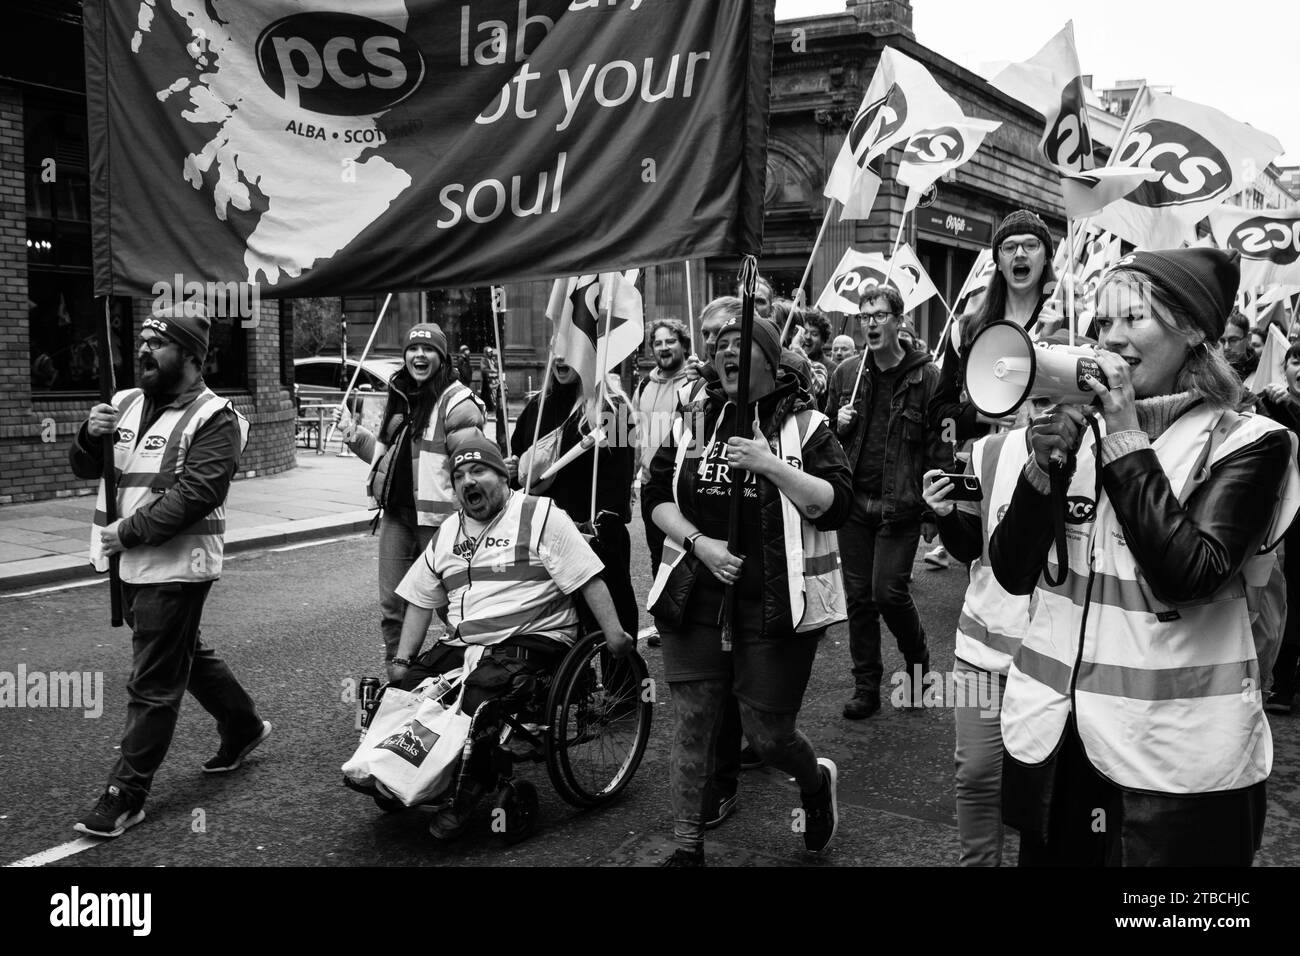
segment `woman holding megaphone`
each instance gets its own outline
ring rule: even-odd
[[[1002,707],[1004,820],[1021,832],[1021,864],[1249,865],[1261,842],[1272,752],[1251,625],[1253,586],[1300,502],[1292,434],[1262,417],[1234,413],[1240,384],[1215,345],[1222,334],[1239,282],[1238,254],[1198,248],[1131,254],[1103,277],[1097,296],[1098,364],[1107,382],[1087,377],[1100,416],[1066,405],[1033,420],[1029,432],[1031,453],[988,548],[997,581],[1011,594],[1034,594],[1034,613],[1009,672]],[[1053,543],[1052,469],[1068,481],[1064,554]]]

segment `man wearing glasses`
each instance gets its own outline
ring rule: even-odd
[[[208,348],[210,322],[199,303],[186,303],[176,309],[157,310],[144,320],[138,352],[139,387],[117,392],[111,404],[95,404],[70,449],[70,465],[78,478],[96,478],[103,473],[103,436],[113,435],[119,519],[107,524],[104,484],[100,484],[89,556],[99,572],[108,570],[110,556],[120,555],[124,618],[133,630],[133,656],[126,724],[118,758],[97,805],[73,827],[92,836],[115,837],[144,819],[143,804],[171,742],[183,696],[187,689],[216,720],[221,743],[216,755],[201,766],[206,773],[232,772],[271,733],[271,724],[258,716],[254,703],[222,659],[199,636],[205,597],[222,570],[225,525],[224,502],[247,437],[248,423],[230,404],[207,388],[200,374]]]
[[[835,417],[836,429],[854,473],[854,501],[849,519],[838,534],[846,596],[855,692],[842,711],[847,719],[865,719],[879,711],[882,670],[880,619],[884,619],[902,652],[914,693],[919,697],[920,677],[929,669],[929,654],[921,621],[909,591],[910,571],[923,528],[928,542],[937,530],[933,513],[926,510],[921,492],[921,476],[929,469],[953,470],[952,447],[945,441],[939,407],[934,400],[940,374],[924,350],[905,348],[898,335],[904,320],[902,299],[894,286],[870,287],[862,296],[858,320],[865,329],[866,349],[837,367],[828,384],[828,413]]]

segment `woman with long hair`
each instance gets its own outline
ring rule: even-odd
[[[551,449],[549,454],[535,456],[528,493],[548,495],[580,526],[591,522],[593,454],[599,455],[595,500],[597,551],[606,564],[605,579],[625,631],[637,634],[638,608],[630,577],[630,538],[626,528],[631,519],[631,493],[637,465],[637,451],[629,433],[632,421],[630,400],[613,375],[607,377],[605,407],[598,413],[607,433],[603,441],[573,459],[548,481],[540,481],[542,471],[588,437],[592,431],[585,408],[583,384],[577,369],[567,364],[564,355],[557,354],[543,392],[532,398],[521,412],[511,437],[513,485],[521,488],[529,478],[527,466],[519,464],[538,432],[538,411],[541,407],[540,435]]]
[[[1004,320],[1014,322],[1029,330],[1037,320],[1049,295],[1054,276],[1052,267],[1053,241],[1045,222],[1033,212],[1021,209],[1009,214],[995,231],[992,241],[992,253],[997,267],[990,280],[988,290],[975,310],[959,318],[942,346],[941,373],[935,399],[944,409],[943,416],[955,422],[955,444],[984,435],[993,422],[981,416],[965,397],[962,357],[975,337],[991,322]]]
[[[1100,408],[1100,424],[1080,406],[1064,405],[1031,420],[1028,459],[988,547],[997,582],[1010,594],[1033,595],[1034,611],[1008,674],[1000,724],[1006,749],[1002,797],[1004,821],[1021,831],[1021,864],[1249,865],[1261,842],[1272,753],[1252,621],[1276,558],[1272,552],[1300,505],[1293,435],[1265,417],[1235,412],[1241,386],[1218,346],[1239,282],[1238,253],[1198,248],[1131,254],[1104,276],[1098,290],[1096,363],[1106,381],[1084,376]]]
[[[372,465],[367,489],[374,504],[382,509],[379,526],[379,583],[382,635],[387,662],[395,656],[407,604],[395,591],[409,568],[430,541],[443,521],[458,509],[447,466],[449,451],[459,432],[481,431],[485,418],[482,405],[466,384],[457,380],[456,371],[449,360],[446,337],[435,323],[416,324],[407,335],[402,366],[389,381],[385,408],[377,435],[358,425],[343,408],[335,414],[344,442],[362,460]]]

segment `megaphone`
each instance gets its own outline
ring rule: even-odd
[[[1043,398],[1054,404],[1090,404],[1097,396],[1082,380],[1085,373],[1105,385],[1106,379],[1090,348],[1079,346],[1035,344],[1024,329],[1014,322],[997,321],[991,323],[974,338],[964,357],[964,379],[969,400],[978,412],[990,418],[1001,418],[1012,413],[1028,398]]]

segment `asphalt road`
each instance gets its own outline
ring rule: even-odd
[[[383,814],[366,798],[341,787],[339,767],[357,743],[349,680],[378,672],[381,655],[375,607],[376,538],[358,535],[329,543],[233,556],[211,594],[204,617],[204,639],[219,649],[276,728],[270,740],[236,773],[210,777],[198,768],[216,749],[215,724],[187,697],[171,751],[154,784],[145,822],[115,841],[107,841],[49,864],[55,866],[628,865],[654,863],[670,850],[671,818],[666,787],[671,718],[667,689],[661,682],[650,744],[637,775],[619,802],[597,811],[577,812],[558,798],[539,764],[523,767],[542,795],[539,831],[526,842],[507,848],[491,834],[485,809],[473,829],[452,846],[437,844],[426,833],[428,810]],[[818,859],[805,854],[790,822],[799,797],[791,780],[769,768],[742,775],[740,811],[709,837],[711,861],[739,865],[954,865],[957,857],[952,771],[952,711],[942,707],[902,711],[889,705],[867,722],[846,722],[839,711],[851,688],[845,629],[833,628],[821,647],[801,718],[802,730],[840,769],[841,832],[833,849]],[[101,793],[123,725],[130,656],[130,630],[109,628],[106,589],[101,584],[22,597],[0,596],[0,671],[89,671],[103,674],[102,714],[92,718],[75,709],[0,707],[0,863],[10,863],[78,839],[70,826]],[[1300,737],[1296,720],[1273,720],[1277,756],[1262,865],[1300,863]],[[952,665],[952,632],[965,583],[963,570],[929,571],[917,560],[914,591],[932,645],[933,667],[946,671]],[[636,583],[641,594],[650,584],[639,520],[632,529]],[[660,651],[642,647],[652,677],[663,676]],[[886,680],[902,659],[886,636]],[[1015,860],[1015,836],[1008,834],[1008,861]]]

